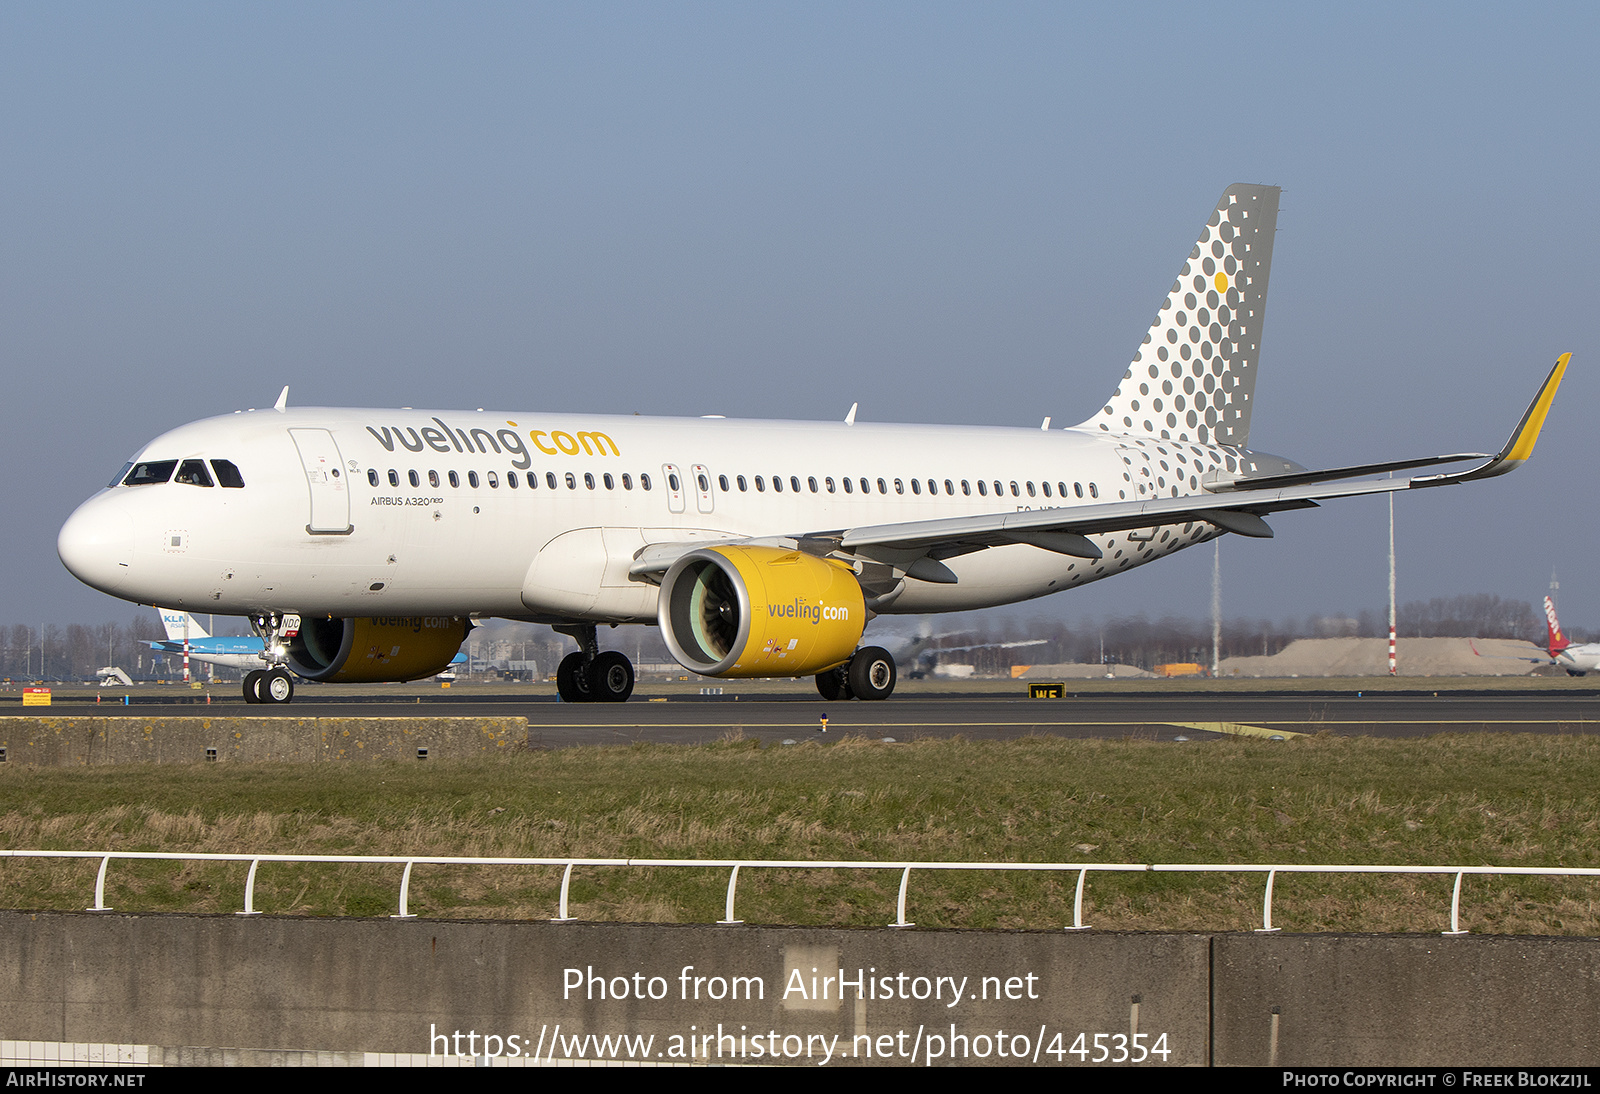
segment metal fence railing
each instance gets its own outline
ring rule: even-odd
[[[398,919],[416,918],[408,909],[412,870],[416,865],[563,867],[557,913],[551,922],[572,922],[567,910],[570,884],[574,868],[685,868],[730,870],[724,913],[718,925],[736,925],[735,898],[741,869],[818,869],[893,870],[901,872],[895,919],[889,926],[901,928],[915,926],[907,917],[907,903],[912,871],[971,871],[1077,873],[1071,930],[1090,929],[1083,919],[1084,888],[1090,872],[1266,873],[1260,933],[1280,931],[1272,922],[1273,889],[1278,873],[1455,875],[1447,935],[1467,934],[1459,925],[1462,879],[1467,875],[1570,877],[1600,877],[1600,868],[1545,868],[1541,867],[1265,864],[1028,863],[984,862],[904,862],[865,860],[804,860],[500,857],[313,855],[181,852],[31,850],[0,850],[0,858],[99,859],[93,905],[86,911],[111,911],[105,904],[105,883],[112,860],[147,860],[249,863],[242,910],[235,914],[246,916],[263,914],[253,905],[257,869],[261,863],[403,865],[398,892]]]

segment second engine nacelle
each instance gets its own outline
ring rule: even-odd
[[[456,655],[471,625],[465,617],[303,618],[298,634],[288,639],[289,668],[306,679],[327,682],[398,682],[418,679],[440,673]]]
[[[658,603],[658,619],[667,646],[681,665],[704,676],[761,677],[812,675],[842,664],[852,656],[867,621],[863,595],[853,572],[844,564],[780,548],[757,546],[719,546],[693,550],[675,562],[663,577]]]

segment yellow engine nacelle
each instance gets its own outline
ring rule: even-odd
[[[693,550],[674,563],[662,580],[658,604],[658,620],[668,647],[680,664],[701,675],[736,677],[801,676],[815,674],[839,665],[851,658],[868,620],[862,593],[853,571],[844,564],[781,548],[720,546]]]
[[[288,640],[289,669],[309,680],[340,683],[395,682],[424,678],[442,671],[458,653],[471,624],[464,617],[379,617],[375,618],[304,618],[298,634]]]

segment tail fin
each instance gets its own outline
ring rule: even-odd
[[[211,637],[193,616],[186,612],[158,608],[168,639],[174,641],[192,640]]]
[[[1246,446],[1280,191],[1270,186],[1234,184],[1224,192],[1117,390],[1098,414],[1080,426],[1115,433],[1143,434],[1172,440]]]
[[[1553,657],[1571,645],[1569,639],[1562,633],[1553,600],[1550,596],[1545,596],[1544,601],[1544,607],[1547,620],[1548,640],[1548,652]]]

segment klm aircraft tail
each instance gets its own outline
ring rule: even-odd
[[[1247,446],[1280,189],[1276,187],[1236,184],[1225,191],[1181,270],[1124,378],[1102,410],[1079,427],[1180,441]]]
[[[168,640],[181,642],[187,639],[191,641],[210,637],[205,628],[191,615],[184,612],[158,608]]]

